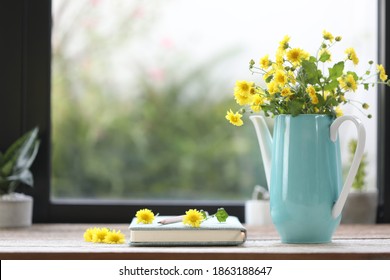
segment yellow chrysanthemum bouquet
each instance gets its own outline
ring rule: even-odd
[[[331,65],[331,48],[343,38],[339,36],[335,37],[329,32],[323,30],[323,41],[314,57],[301,48],[294,48],[290,46],[290,37],[286,35],[279,44],[274,61],[267,55],[261,58],[258,65],[251,59],[249,68],[252,73],[262,75],[264,81],[263,85],[250,81],[237,81],[234,90],[234,97],[236,101],[242,108],[236,113],[229,109],[225,118],[234,125],[239,126],[243,125],[242,116],[245,112],[258,112],[263,111],[266,116],[273,116],[281,114],[290,114],[294,116],[301,114],[325,114],[337,117],[343,114],[340,105],[353,102],[346,97],[347,92],[356,92],[361,85],[367,91],[371,85],[380,83],[390,85],[388,78],[382,65],[377,65],[374,72],[372,71],[373,61],[368,62],[368,69],[363,75],[359,75],[355,72],[346,69],[358,65],[359,61],[354,48],[345,49],[345,59]],[[369,105],[365,103],[359,103],[363,109],[368,109]],[[366,115],[371,118],[370,114]]]

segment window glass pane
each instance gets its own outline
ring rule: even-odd
[[[375,1],[328,0],[319,7],[309,0],[287,1],[278,0],[270,1],[243,0],[237,1],[209,0],[187,1],[182,0],[116,1],[101,0],[79,1],[53,0],[52,68],[52,197],[59,198],[191,199],[213,199],[241,200],[249,198],[254,185],[266,185],[259,149],[252,126],[249,121],[241,128],[232,127],[225,119],[226,109],[238,109],[233,99],[233,88],[236,80],[261,79],[250,74],[247,64],[251,58],[257,62],[264,54],[274,55],[279,41],[287,34],[291,36],[291,43],[312,53],[318,49],[324,29],[344,38],[335,49],[335,61],[344,56],[343,49],[354,46],[361,62],[360,68],[365,70],[368,60],[377,58],[377,9]],[[363,101],[369,103],[374,119],[368,120],[351,105],[344,111],[359,115],[364,120],[368,133],[369,186],[375,186],[376,150],[376,90],[371,88]],[[355,134],[346,127],[342,142],[344,146]],[[348,161],[348,154],[344,152],[345,165]]]

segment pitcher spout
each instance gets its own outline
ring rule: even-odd
[[[272,151],[272,137],[268,127],[263,116],[255,115],[249,117],[254,125],[262,157],[268,189],[270,189],[270,173],[271,169]]]

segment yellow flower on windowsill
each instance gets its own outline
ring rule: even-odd
[[[343,39],[340,35],[335,37],[332,33],[324,30],[322,34],[322,41],[314,55],[299,47],[292,47],[289,36],[285,36],[279,43],[274,60],[267,54],[260,57],[258,66],[252,58],[248,67],[253,74],[259,74],[263,77],[257,82],[237,80],[234,90],[234,96],[237,104],[242,106],[237,112],[227,111],[226,118],[231,124],[238,126],[243,125],[243,114],[263,111],[266,116],[275,116],[281,114],[290,114],[294,116],[301,114],[324,114],[339,118],[342,114],[341,105],[350,104],[362,110],[368,110],[368,104],[350,98],[346,94],[358,94],[360,86],[367,90],[372,86],[379,84],[390,85],[390,81],[382,65],[377,65],[375,70],[371,70],[374,62],[368,61],[368,69],[360,76],[353,68],[359,64],[359,58],[354,48],[350,47],[345,50],[345,59],[332,64],[332,48]],[[372,116],[367,113],[368,118]]]
[[[110,230],[105,237],[104,242],[104,243],[111,244],[121,244],[125,243],[125,237],[123,233],[122,234],[120,230],[117,231],[113,230]]]
[[[96,228],[89,228],[85,231],[83,236],[85,241],[88,242],[96,243],[117,244],[121,244],[125,243],[125,238],[124,234],[120,232],[120,230],[116,231],[105,227],[103,228],[98,228],[94,227]]]

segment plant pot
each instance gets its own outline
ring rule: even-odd
[[[270,212],[270,204],[269,200],[250,200],[245,202],[245,223],[248,225],[268,225],[272,224],[272,222]]]
[[[372,224],[376,223],[377,206],[378,200],[378,195],[376,191],[358,191],[352,192],[349,195],[343,210],[341,223],[348,224],[356,223],[357,224]]]
[[[12,193],[6,195],[0,196],[0,228],[19,227],[26,227],[31,226],[32,222],[33,202],[33,197],[18,193]]]

